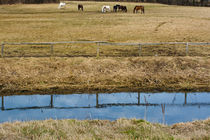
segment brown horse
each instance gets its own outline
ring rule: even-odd
[[[140,6],[135,6],[134,11],[133,9],[133,13],[137,13],[138,10],[141,10],[141,14],[144,14],[144,6],[138,5]]]

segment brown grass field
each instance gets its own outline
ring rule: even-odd
[[[72,1],[66,7],[66,9],[58,9],[58,4],[24,5],[20,4],[14,5],[0,5],[0,42],[51,42],[57,41],[96,40],[109,41],[116,42],[210,42],[210,31],[209,33],[210,25],[210,9],[207,7],[197,7],[175,6],[170,6],[161,4],[139,3],[102,2],[76,2]],[[101,10],[102,5],[110,5],[111,7],[116,4],[126,5],[128,9],[127,13],[120,12],[116,13],[112,12],[103,14]],[[132,12],[135,5],[140,5],[140,4],[145,6],[145,14],[133,14]],[[77,11],[77,4],[81,3],[84,5],[84,12]]]
[[[146,43],[151,42],[210,42],[210,21],[210,9],[205,7],[167,6],[169,5],[147,3],[105,2],[87,2],[71,1],[66,7],[65,9],[58,9],[58,4],[45,4],[37,5],[33,4],[25,5],[21,4],[13,5],[0,5],[0,42],[46,42],[69,41],[73,41],[88,40],[97,41]],[[69,57],[82,56],[96,56],[96,48],[99,47],[95,44],[65,44],[63,45],[55,45],[54,52],[54,56],[65,56]],[[50,46],[33,45],[25,46],[10,46],[6,45],[4,51],[4,56],[12,57],[17,56],[50,56]],[[185,56],[185,46],[181,45],[167,45],[165,46],[142,46],[142,56],[152,56],[156,55],[165,56]],[[100,46],[100,55],[112,57],[113,56],[123,57],[134,56],[138,56],[138,46]],[[210,56],[210,46],[190,46],[189,51],[189,56]],[[111,7],[116,4],[126,5],[128,9],[127,13],[120,12],[116,13],[112,12],[108,13],[101,13],[101,9],[102,5],[110,5]],[[140,4],[145,6],[146,14],[133,14],[133,9],[135,5],[140,5]],[[84,4],[84,12],[76,10],[78,4]]]
[[[0,124],[0,139],[7,140],[15,139],[18,140],[29,140],[27,139],[35,140],[39,139],[40,140],[53,140],[64,139],[73,140],[77,139],[86,140],[92,139],[90,140],[113,139],[121,139],[125,140],[129,139],[148,140],[150,139],[155,140],[172,140],[176,139],[189,140],[206,140],[210,139],[210,119],[185,123],[180,123],[169,126],[160,124],[154,124],[147,122],[143,120],[129,119],[131,120],[123,119],[119,119],[115,121],[99,120],[85,120],[81,121],[77,120],[52,120],[38,121],[22,122],[6,123]]]

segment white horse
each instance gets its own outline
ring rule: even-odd
[[[112,11],[111,10],[110,6],[106,5],[102,6],[102,13],[108,12]]]
[[[58,9],[65,8],[66,3],[64,2],[60,2],[59,7],[58,5]]]

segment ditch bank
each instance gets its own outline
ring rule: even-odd
[[[50,139],[167,139],[165,140],[172,139],[210,139],[210,119],[185,123],[180,123],[168,126],[161,124],[154,124],[143,120],[129,119],[131,120],[125,119],[119,119],[115,121],[99,120],[71,120],[54,120],[36,121],[22,122],[6,123],[0,124],[0,139],[18,139],[16,140],[23,139],[37,139],[41,140]]]
[[[68,93],[83,92],[87,93],[96,92],[108,92],[131,91],[149,92],[170,91],[210,91],[210,57],[122,57],[94,58],[76,57],[70,58],[66,57],[60,58],[61,57],[42,58],[26,57],[24,58],[0,58],[0,94],[5,94],[38,93],[42,94],[49,93]]]

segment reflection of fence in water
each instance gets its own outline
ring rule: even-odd
[[[141,93],[138,93],[137,96],[137,102],[135,103],[102,103],[101,105],[99,101],[100,95],[99,93],[96,93],[95,96],[96,97],[95,106],[87,106],[79,107],[81,106],[69,107],[58,107],[54,106],[54,97],[58,96],[56,95],[49,95],[50,97],[50,102],[48,106],[37,106],[29,107],[11,108],[5,108],[5,101],[4,97],[6,96],[1,96],[1,110],[7,110],[24,109],[31,109],[48,108],[55,108],[60,109],[81,108],[102,108],[114,106],[132,106],[136,105],[143,106],[161,106],[159,107],[163,108],[163,105],[165,109],[165,105],[170,106],[195,106],[197,105],[210,106],[210,103],[187,103],[187,93],[184,93],[184,100],[183,104],[175,104],[174,102],[175,96],[174,99],[173,98],[172,103],[149,103],[149,102],[146,96],[144,96],[144,103],[141,103],[140,101]],[[164,110],[163,112],[165,112]],[[175,95],[176,97],[176,94]]]
[[[1,99],[1,110],[3,111],[16,110],[20,110],[37,109],[68,109],[85,108],[103,108],[115,106],[143,106],[145,107],[144,116],[145,121],[147,118],[147,110],[149,106],[160,107],[162,112],[163,117],[162,118],[162,122],[165,123],[165,112],[166,106],[210,106],[210,103],[187,103],[187,93],[184,94],[184,96],[183,103],[179,104],[174,104],[174,101],[175,97],[173,98],[172,103],[149,103],[149,102],[146,96],[144,95],[143,103],[142,104],[140,100],[141,98],[141,93],[138,93],[137,95],[137,99],[136,103],[101,103],[99,102],[100,94],[96,93],[95,96],[95,106],[76,106],[70,107],[72,106],[62,107],[58,107],[54,106],[54,97],[57,97],[57,95],[48,95],[50,96],[50,100],[49,105],[45,106],[37,106],[25,107],[7,108],[5,106],[5,102],[6,102],[4,98],[6,96],[2,96]],[[176,94],[175,95],[176,97]]]
[[[165,112],[165,105],[170,106],[198,106],[196,105],[210,106],[210,103],[187,103],[187,93],[184,93],[184,100],[183,104],[175,104],[173,98],[172,103],[149,103],[146,96],[144,96],[144,103],[141,103],[140,101],[141,93],[138,93],[137,96],[137,102],[135,103],[102,103],[101,105],[99,101],[100,95],[99,93],[95,93],[96,101],[95,100],[96,105],[94,106],[83,106],[65,107],[58,107],[54,106],[54,97],[58,96],[56,95],[49,95],[50,97],[50,102],[48,106],[35,106],[29,107],[5,108],[5,101],[4,97],[6,96],[1,96],[1,110],[6,110],[25,109],[31,109],[48,108],[64,109],[82,108],[102,108],[114,106],[132,106],[136,105],[148,107],[149,106],[160,106],[162,108],[162,112]],[[176,94],[175,95],[176,97]]]
[[[97,46],[96,53],[96,57],[99,57],[100,55],[100,51],[101,45],[118,46],[138,46],[138,56],[142,56],[142,46],[146,46],[163,45],[185,45],[185,51],[186,55],[189,55],[189,45],[193,46],[198,45],[196,46],[203,45],[210,45],[210,43],[208,42],[195,43],[191,42],[170,42],[152,43],[116,43],[112,42],[98,41],[68,41],[64,42],[51,42],[33,43],[28,42],[22,43],[2,43],[1,46],[1,57],[4,57],[5,44],[6,45],[40,45],[50,46],[50,51],[49,49],[50,56],[53,56],[54,52],[54,47],[55,45],[70,44],[96,44]]]

